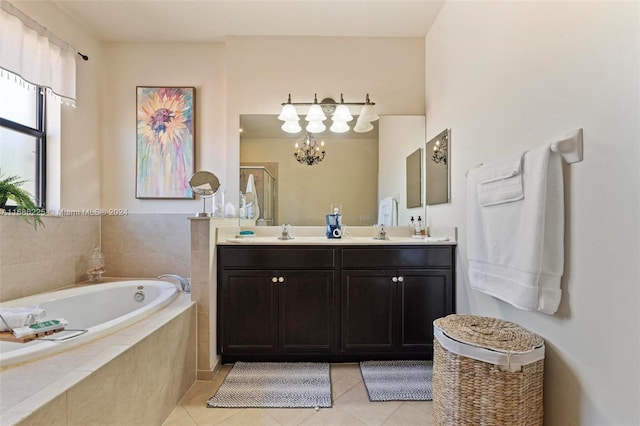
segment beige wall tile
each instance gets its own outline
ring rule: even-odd
[[[125,352],[117,359],[96,371],[88,378],[67,391],[69,425],[104,424],[161,424],[168,416],[195,381],[195,330],[196,326],[195,305],[191,308],[151,335]]]
[[[43,217],[45,227],[35,230],[18,217],[2,216],[0,220],[3,224],[0,228],[0,300],[6,300],[51,290],[70,285],[85,279],[86,259],[92,252],[92,248],[99,245],[100,225],[100,217]]]
[[[16,425],[20,426],[67,426],[67,416],[66,393],[56,398],[41,408],[37,410],[26,419]]]

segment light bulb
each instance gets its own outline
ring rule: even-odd
[[[335,111],[331,119],[335,122],[343,122],[345,123],[353,120],[353,116],[351,114],[347,105],[341,104],[337,106]]]
[[[306,130],[311,133],[320,133],[326,130],[326,126],[321,122],[323,121],[312,121],[306,126]]]
[[[299,119],[295,106],[291,104],[285,104],[282,108],[280,115],[278,117],[279,120],[284,121],[298,121]]]
[[[282,130],[288,133],[297,133],[301,131],[302,129],[297,120],[295,121],[286,121],[281,127]]]
[[[326,117],[320,105],[318,104],[313,104],[310,108],[305,120],[310,122],[315,121],[323,121],[327,118]]]

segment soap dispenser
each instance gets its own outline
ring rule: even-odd
[[[104,267],[105,265],[104,257],[99,248],[97,246],[94,251],[92,256],[88,258],[88,267],[87,274],[91,282],[98,282],[101,280],[101,276],[105,271]]]

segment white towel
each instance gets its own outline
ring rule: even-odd
[[[247,180],[247,184],[246,186],[245,193],[255,193],[255,179],[253,174],[250,174]]]
[[[252,200],[246,204],[246,208],[245,215],[250,219],[258,219],[260,216],[260,210],[256,192],[255,179],[253,174],[250,174],[247,180],[245,195],[251,193],[253,194],[253,197],[246,197],[248,198],[252,198]]]
[[[0,315],[3,317],[0,320],[0,331],[10,331],[13,329],[33,324],[44,318],[46,314],[45,310],[36,305],[25,306],[27,307],[4,308],[0,308]]]
[[[469,172],[467,184],[467,248],[469,263],[469,278],[471,287],[496,297],[524,310],[535,310],[549,314],[556,313],[561,295],[560,283],[564,265],[564,221],[563,182],[561,156],[550,151],[549,145],[524,153],[521,175],[523,186],[522,197],[516,194],[514,181],[507,182],[505,191],[497,190],[488,198],[489,204],[480,205],[479,195],[485,193],[477,187],[501,165],[505,166],[505,162],[486,164]]]
[[[477,183],[478,201],[482,206],[487,206],[520,200],[524,197],[522,176],[522,158],[524,154],[521,153],[515,158],[488,164],[478,171]]]
[[[379,206],[378,219],[378,223],[387,226],[398,226],[397,208],[397,204],[396,200],[392,197],[386,197],[381,200]]]

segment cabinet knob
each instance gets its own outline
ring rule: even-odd
[[[284,278],[285,277],[280,276],[282,277],[278,277],[278,281],[279,283],[283,283],[285,281]]]
[[[398,278],[396,277],[392,277],[392,282],[394,282],[394,283],[398,282]]]
[[[273,283],[275,283],[279,280],[278,279],[277,277],[272,277],[272,279],[271,279]]]
[[[401,276],[399,277],[398,278],[398,282],[403,283],[404,279],[405,278]]]

